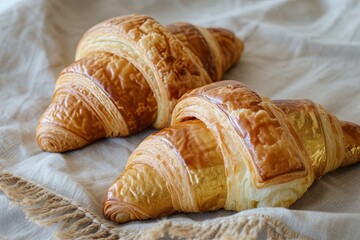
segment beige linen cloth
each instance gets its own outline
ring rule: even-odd
[[[241,60],[224,78],[242,81],[257,91],[274,99],[307,98],[316,101],[341,119],[360,123],[360,3],[352,0],[311,0],[305,1],[277,0],[259,1],[231,0],[175,1],[147,0],[141,1],[91,0],[11,0],[0,0],[0,191],[0,239],[40,239],[65,238],[154,239],[211,239],[215,238],[242,239],[360,239],[360,165],[356,164],[328,174],[314,183],[305,195],[289,209],[275,208],[259,208],[238,213],[223,211],[199,214],[176,214],[164,219],[130,223],[121,225],[111,223],[102,217],[102,205],[107,189],[124,168],[128,157],[141,140],[155,130],[149,130],[131,137],[100,140],[80,150],[61,154],[44,152],[36,145],[35,130],[38,119],[51,100],[57,74],[64,67],[72,62],[77,42],[84,31],[96,23],[111,17],[133,13],[149,14],[164,24],[180,21],[187,21],[198,25],[224,27],[232,30],[245,41],[246,49]]]

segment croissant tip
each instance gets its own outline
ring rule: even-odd
[[[86,144],[86,141],[78,136],[70,133],[64,129],[60,127],[51,124],[39,123],[37,127],[36,134],[37,142],[41,149],[45,151],[57,153],[63,152],[75,149],[80,148]]]
[[[108,202],[107,199],[104,203],[103,208],[103,214],[105,217],[106,218],[112,221],[119,223],[125,223],[130,221],[131,219],[128,213],[127,213],[120,211],[118,207],[115,207],[113,202]]]
[[[132,207],[134,206],[130,206],[131,204],[125,202],[120,200],[120,199],[108,197],[104,202],[103,207],[103,213],[106,218],[112,221],[119,223],[125,223],[129,222],[133,220],[138,220],[142,219],[137,217],[133,216],[132,212],[127,211],[126,208]]]
[[[42,136],[38,136],[37,138],[37,142],[41,149],[48,152],[54,152],[56,153],[63,152],[63,149],[59,148],[58,145],[54,139],[50,137]]]
[[[36,135],[38,146],[43,150],[49,152],[53,152],[57,153],[65,151],[64,150],[60,145],[56,139],[58,139],[50,134],[45,134],[42,132],[39,133],[37,133],[37,137]]]

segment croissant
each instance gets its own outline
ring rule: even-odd
[[[150,17],[141,15],[130,15],[111,19],[94,26],[85,33],[79,42],[76,53],[76,62],[65,68],[59,75],[56,84],[52,102],[40,118],[37,128],[37,143],[44,150],[52,152],[61,152],[80,148],[98,139],[105,137],[126,136],[140,131],[150,126],[160,129],[168,125],[173,107],[179,98],[187,91],[221,79],[225,71],[238,61],[243,50],[243,43],[230,31],[217,28],[202,28],[186,23],[180,23],[163,26]]]
[[[288,100],[272,101],[265,96],[261,96],[242,83],[235,81],[220,81],[194,90],[186,94],[180,99],[173,112],[172,119],[172,126],[147,137],[130,156],[126,168],[109,189],[103,207],[104,216],[119,223],[142,219],[155,218],[178,212],[198,212],[211,211],[223,208],[229,210],[239,211],[252,208],[269,206],[288,207],[304,194],[314,180],[339,167],[350,165],[360,160],[360,125],[341,121],[329,113],[321,106],[309,100]]]

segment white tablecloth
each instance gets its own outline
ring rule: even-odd
[[[0,166],[3,174],[21,177],[23,182],[31,182],[79,206],[106,223],[102,216],[102,203],[108,187],[124,168],[128,156],[141,140],[155,130],[151,130],[126,138],[103,139],[80,150],[59,154],[44,152],[36,145],[35,132],[37,120],[50,102],[57,75],[61,69],[72,62],[77,42],[85,31],[94,24],[112,17],[133,13],[148,14],[164,24],[181,21],[185,21],[204,26],[217,26],[230,29],[245,41],[245,51],[240,62],[224,78],[242,81],[255,90],[274,99],[308,98],[321,104],[332,113],[344,120],[360,123],[360,2],[353,0],[312,0],[294,1],[288,0],[248,1],[244,0],[178,1],[146,0],[142,1],[88,0],[18,0],[10,1],[0,0]],[[267,218],[276,219],[299,235],[317,239],[360,239],[360,190],[359,185],[360,165],[356,164],[328,174],[315,182],[308,192],[289,209],[273,208],[259,208],[238,213],[222,211],[200,214],[176,214],[166,219],[132,223],[124,225],[114,225],[107,222],[113,229],[154,229],[168,231],[162,223],[170,220],[173,227],[182,225],[198,227],[220,221],[225,229],[227,223],[258,217],[258,223]],[[59,225],[55,224],[48,227],[39,226],[26,218],[22,207],[11,204],[5,193],[0,192],[0,239],[52,239]],[[252,233],[240,229],[245,237]],[[16,196],[9,197],[16,200]]]

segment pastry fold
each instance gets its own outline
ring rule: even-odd
[[[220,81],[191,91],[183,96],[174,108],[171,126],[146,138],[130,156],[126,168],[109,189],[104,204],[104,213],[106,217],[117,222],[160,217],[175,212],[196,212],[211,211],[222,208],[237,211],[251,208],[268,206],[277,207],[288,207],[304,194],[314,180],[339,167],[352,164],[360,160],[360,126],[339,120],[328,112],[321,106],[309,100],[287,100],[273,101],[255,92],[245,85],[236,81]]]
[[[225,29],[213,28],[206,29],[186,23],[178,23],[166,26],[162,25],[152,18],[144,15],[128,15],[107,20],[94,26],[85,33],[79,42],[76,52],[76,61],[64,69],[60,74],[57,80],[52,102],[41,117],[37,127],[37,142],[43,150],[54,152],[62,152],[80,148],[98,139],[105,137],[126,136],[140,131],[150,126],[160,129],[169,125],[172,110],[176,102],[185,92],[221,79],[224,72],[239,60],[243,50],[243,43],[231,32]]]

